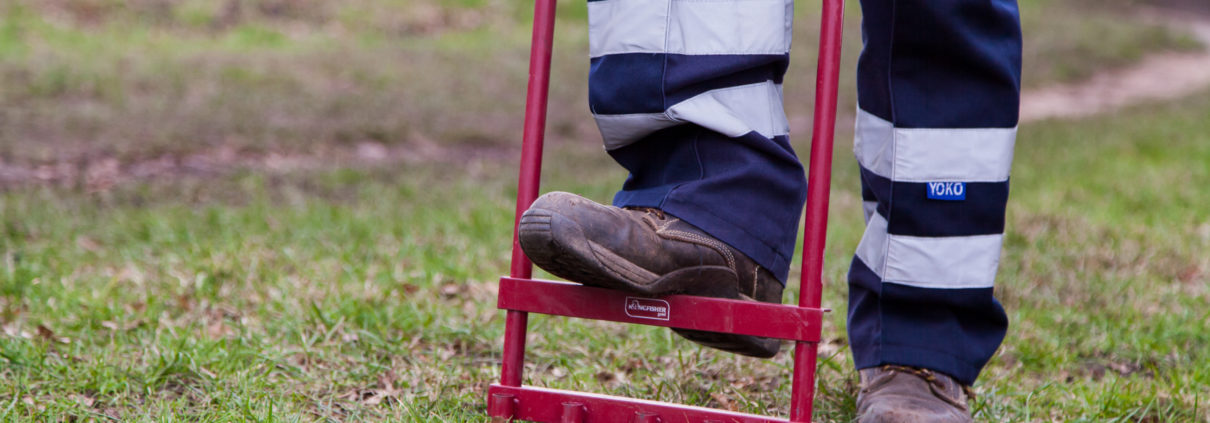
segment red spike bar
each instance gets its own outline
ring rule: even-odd
[[[516,414],[516,405],[517,401],[515,395],[507,393],[493,393],[489,395],[488,413],[492,418],[493,423],[500,422],[502,423],[511,421]]]
[[[660,423],[661,420],[657,414],[644,412],[636,412],[633,421],[635,423]]]
[[[584,423],[587,411],[584,405],[578,402],[563,402],[563,413],[560,422],[563,423]]]
[[[734,423],[786,423],[788,420],[750,414],[707,408],[629,398],[528,386],[514,387],[493,385],[488,389],[491,394],[507,393],[516,395],[519,401],[515,416],[517,420],[540,422],[560,422],[564,412],[563,404],[567,402],[576,402],[584,405],[588,413],[586,422],[615,422],[654,421],[662,423],[700,423],[710,421]]]

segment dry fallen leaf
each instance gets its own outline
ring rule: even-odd
[[[223,320],[219,319],[210,322],[207,326],[207,333],[210,337],[215,338],[220,338],[225,336],[232,332],[224,323]]]
[[[129,331],[137,328],[142,326],[145,322],[145,321],[141,319],[137,319],[132,321],[121,324],[111,321],[103,321],[99,324],[105,328],[114,331]]]
[[[373,389],[362,391],[360,395],[362,404],[371,406],[380,404],[384,401],[388,401],[393,399],[397,400],[397,397],[403,392],[392,388],[387,389]]]
[[[618,376],[620,375],[614,372],[602,370],[594,375],[595,379],[602,384],[606,384],[618,382],[622,382],[622,378]]]
[[[46,326],[41,324],[39,324],[36,329],[38,334],[40,338],[50,341],[62,343],[67,344],[71,343],[70,338],[56,336],[55,332]]]
[[[27,339],[31,339],[34,335],[25,330],[21,327],[20,322],[10,322],[0,327],[3,331],[4,335],[11,337],[17,337]]]
[[[398,377],[394,371],[388,369],[387,371],[383,372],[378,375],[378,381],[381,388],[386,389],[394,389],[395,383],[398,379]]]
[[[78,394],[73,394],[69,397],[78,404],[82,405],[86,407],[92,407],[95,402],[95,398],[86,395]]]
[[[176,299],[177,303],[177,307],[185,311],[191,311],[193,308],[193,302],[191,296],[187,294],[181,294],[183,295],[178,295]]]
[[[383,399],[383,397],[379,395],[375,392],[371,390],[367,398],[363,399],[362,403],[366,405],[376,405],[380,404]]]
[[[101,245],[96,241],[87,237],[81,236],[76,238],[76,245],[80,248],[90,252],[97,252],[101,250]]]
[[[719,392],[715,392],[710,395],[715,401],[719,402],[721,408],[730,411],[736,411],[737,407],[734,400],[724,394]]]
[[[468,288],[464,285],[452,283],[441,285],[440,292],[443,297],[449,298],[454,297],[466,292]]]
[[[207,377],[211,379],[215,379],[217,376],[216,374],[204,367],[198,367],[198,372]]]

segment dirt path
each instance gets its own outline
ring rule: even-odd
[[[104,190],[119,182],[179,176],[212,176],[250,168],[276,172],[438,161],[463,160],[476,157],[500,158],[513,156],[514,152],[506,147],[481,148],[468,147],[450,148],[428,140],[414,140],[410,145],[392,147],[371,143],[332,149],[319,154],[247,154],[225,149],[199,152],[181,157],[167,156],[124,163],[112,158],[34,165],[7,163],[0,156],[0,188],[32,184],[45,184],[82,187],[91,190]],[[1185,28],[1203,44],[1204,51],[1188,53],[1162,53],[1150,55],[1134,66],[1098,74],[1088,80],[1066,85],[1051,86],[1023,92],[1020,119],[1024,123],[1048,119],[1074,119],[1108,112],[1132,105],[1176,99],[1210,87],[1210,7],[1206,7],[1206,13],[1179,14],[1154,11],[1149,14],[1167,24]],[[1198,6],[1178,5],[1178,10],[1199,10],[1201,0],[1161,0],[1172,2],[1192,1]]]
[[[104,191],[117,184],[131,181],[183,177],[214,177],[245,169],[254,169],[271,174],[278,174],[344,168],[361,168],[439,163],[455,165],[482,160],[515,160],[515,150],[510,147],[486,146],[444,146],[426,139],[412,139],[407,145],[389,146],[374,142],[365,142],[350,146],[327,148],[321,152],[297,153],[258,153],[240,152],[230,148],[207,149],[187,155],[166,155],[123,163],[114,158],[105,158],[36,165],[6,163],[0,157],[0,190],[10,187],[37,184],[82,188],[91,191]]]
[[[1195,14],[1178,16],[1167,12],[1158,17],[1171,25],[1184,28],[1197,38],[1204,47],[1204,51],[1188,53],[1161,53],[1148,56],[1138,64],[1128,68],[1098,74],[1086,81],[1068,85],[1051,86],[1024,92],[1022,96],[1021,119],[1023,123],[1048,119],[1065,119],[1085,117],[1115,110],[1132,105],[1176,99],[1210,87],[1210,17]]]

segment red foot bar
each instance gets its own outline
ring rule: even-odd
[[[617,291],[561,282],[503,277],[500,282],[498,307],[502,309],[626,323],[740,334],[808,342],[819,342],[823,310],[785,305],[683,295],[649,298]]]
[[[783,423],[787,420],[755,415],[698,407],[588,393],[525,386],[511,387],[494,384],[489,389],[489,397],[494,404],[489,404],[489,410],[512,410],[514,419],[539,422],[591,422],[626,423],[637,422],[682,423]],[[494,418],[505,418],[509,416],[492,414]]]

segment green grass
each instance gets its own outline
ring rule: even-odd
[[[3,201],[5,270],[2,274],[7,335],[0,346],[4,384],[0,396],[17,399],[7,416],[88,415],[67,392],[94,399],[94,411],[152,418],[169,412],[184,417],[224,420],[268,413],[271,406],[281,415],[308,413],[345,418],[373,415],[359,407],[372,388],[398,392],[385,401],[403,412],[450,393],[465,402],[475,393],[440,389],[463,382],[476,383],[490,378],[490,355],[499,331],[490,308],[474,313],[484,319],[467,319],[466,306],[487,302],[485,275],[493,275],[506,255],[496,241],[510,235],[497,210],[505,208],[498,193],[482,204],[457,204],[466,196],[505,191],[503,184],[474,181],[443,185],[441,192],[426,192],[420,171],[379,177],[347,170],[286,181],[249,174],[221,182],[134,187],[102,197],[81,196],[65,201],[48,190],[7,194]],[[425,363],[442,362],[451,367],[435,368]]]
[[[245,173],[222,178],[127,184],[94,194],[51,188],[24,188],[0,194],[0,249],[5,264],[0,272],[0,307],[5,335],[0,338],[0,411],[11,420],[111,416],[123,420],[160,420],[171,414],[186,420],[316,421],[321,420],[481,421],[485,386],[497,377],[503,318],[494,308],[495,278],[507,269],[513,170],[505,160],[481,160],[468,167],[446,163],[298,174]],[[1084,122],[1049,122],[1022,128],[999,293],[1013,321],[1008,339],[977,386],[981,421],[1195,421],[1208,418],[1210,323],[1206,248],[1210,246],[1208,147],[1210,94],[1172,105],[1131,110]],[[526,383],[786,415],[789,354],[767,361],[740,358],[696,347],[660,329],[536,316],[532,319]],[[825,304],[843,310],[845,264],[861,234],[856,174],[845,152],[838,154]],[[843,312],[834,312],[826,329],[818,420],[846,421],[853,415],[854,380],[844,339]],[[590,149],[554,146],[546,188],[573,190],[604,200],[622,176]]]

